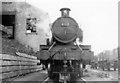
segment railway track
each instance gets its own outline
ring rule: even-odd
[[[41,83],[87,83],[87,81],[85,79],[81,78],[80,78],[75,81],[64,82],[60,82],[56,80],[53,80],[48,77]]]

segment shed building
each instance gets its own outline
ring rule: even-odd
[[[26,47],[30,47],[33,48],[34,51],[36,51],[40,50],[39,47],[41,44],[46,44],[46,39],[51,37],[50,26],[49,27],[50,23],[50,22],[49,18],[48,13],[37,8],[25,2],[2,2],[2,10],[0,10],[0,17],[2,17],[2,22],[0,22],[0,25],[5,27],[0,28],[5,31],[12,36],[11,37],[11,38],[16,40],[20,43],[26,46]]]

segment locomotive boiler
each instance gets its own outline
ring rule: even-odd
[[[52,25],[51,32],[52,30],[52,37],[51,41],[46,44],[48,45],[41,45],[40,47],[40,51],[38,53],[38,57],[41,61],[41,63],[45,65],[48,71],[48,76],[52,79],[56,77],[59,81],[65,82],[74,80],[78,77],[81,77],[83,74],[83,67],[80,65],[85,61],[83,57],[83,56],[85,53],[86,52],[82,50],[87,50],[88,55],[89,54],[91,53],[90,48],[90,46],[79,45],[76,43],[76,39],[79,38],[79,41],[82,42],[83,35],[82,31],[79,27],[78,23],[71,17],[69,15],[70,9],[68,8],[63,8],[59,11],[61,11],[61,18],[60,16],[57,20],[56,19]]]

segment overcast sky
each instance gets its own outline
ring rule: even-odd
[[[83,40],[83,44],[88,44],[92,46],[92,50],[97,54],[102,51],[105,50],[110,50],[116,48],[118,45],[118,1],[120,0],[27,0],[25,1],[39,8],[40,9],[45,11],[48,12],[50,19],[51,23],[53,23],[61,14],[59,10],[64,7],[67,7],[71,9],[70,16],[74,18],[78,23],[83,31],[83,36],[84,34]]]

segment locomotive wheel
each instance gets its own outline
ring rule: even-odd
[[[55,75],[54,73],[52,77],[54,78],[52,79],[55,79],[59,80],[59,74],[57,73]]]
[[[53,76],[52,71],[50,70],[48,70],[48,78],[49,76],[52,80]]]
[[[77,78],[78,73],[71,73],[70,76],[70,81],[75,81]]]
[[[104,71],[104,68],[101,69]]]
[[[84,70],[86,67],[86,65],[84,63],[83,66]]]
[[[54,74],[51,72],[49,72],[48,77],[51,79],[57,79],[58,81],[59,77],[59,74]]]
[[[108,71],[110,71],[110,68],[108,68]]]
[[[44,70],[46,69],[44,64],[42,67],[43,71]]]
[[[116,68],[114,68],[114,71],[116,71]]]
[[[79,75],[79,77],[83,77],[83,70],[80,70]]]

